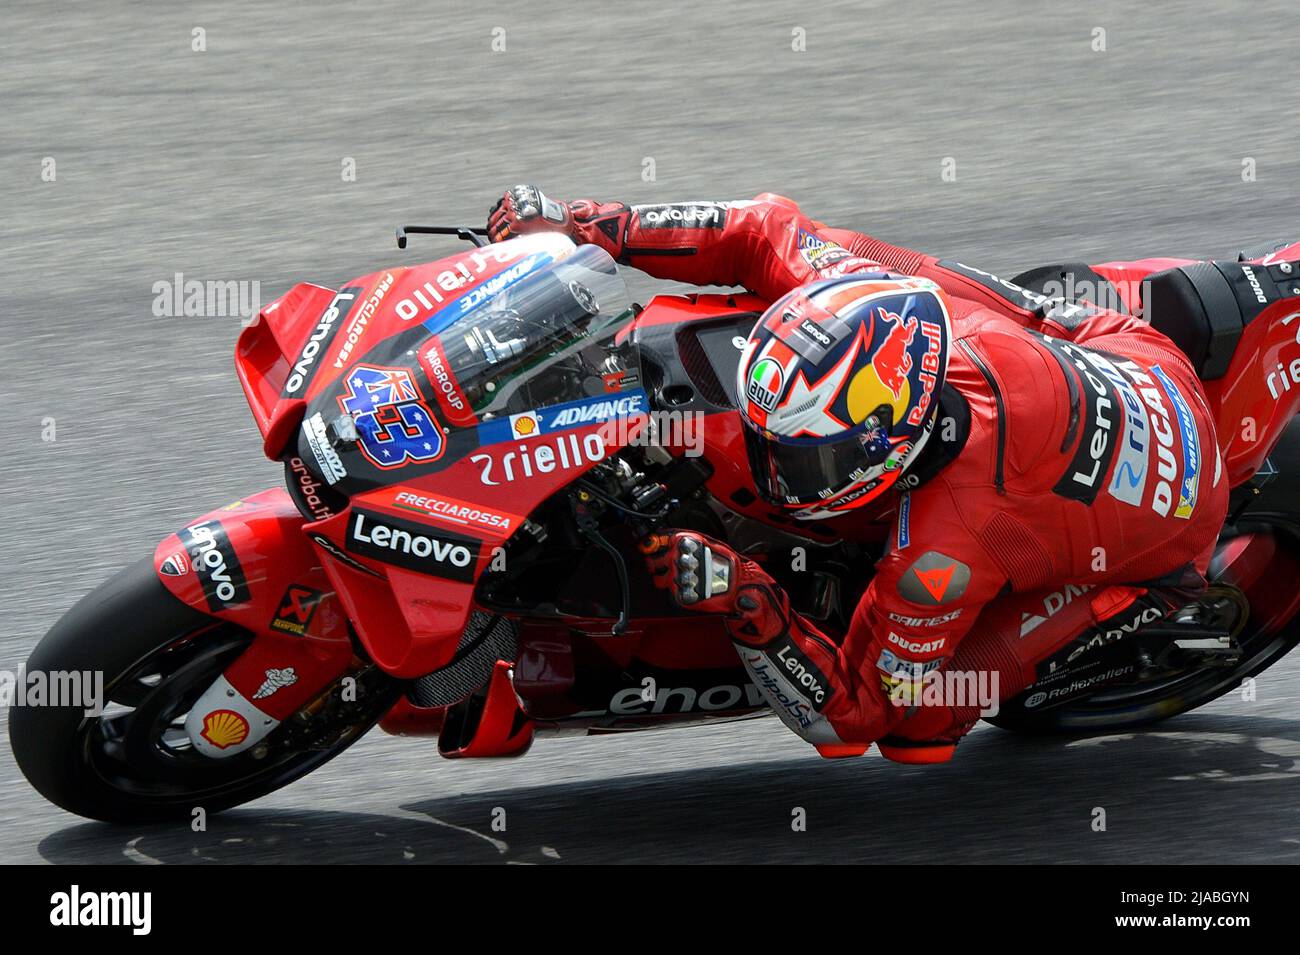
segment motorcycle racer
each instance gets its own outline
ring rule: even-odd
[[[741,285],[773,302],[751,333],[739,366],[737,393],[756,490],[795,519],[823,519],[897,495],[890,542],[845,634],[826,634],[792,609],[788,598],[761,565],[694,531],[663,531],[643,545],[653,572],[683,608],[722,615],[750,677],[785,723],[826,756],[859,755],[876,740],[885,756],[904,762],[944,761],[981,714],[981,702],[926,694],[943,673],[995,673],[1001,700],[1031,685],[1049,686],[1057,663],[1169,614],[1198,594],[1226,510],[1228,487],[1202,385],[1184,353],[1144,321],[1114,309],[1043,298],[980,270],[815,222],[784,197],[642,205],[552,200],[532,186],[517,186],[492,210],[488,231],[493,240],[548,228],[603,247],[619,261],[661,278],[711,285]]]

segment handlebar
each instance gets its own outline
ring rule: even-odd
[[[408,234],[453,235],[462,240],[471,242],[479,248],[489,244],[486,240],[487,232],[486,228],[469,226],[435,226],[408,225],[396,227],[396,239],[398,248],[403,249],[407,248]]]

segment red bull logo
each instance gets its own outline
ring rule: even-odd
[[[882,384],[890,391],[896,401],[901,400],[913,364],[909,349],[915,337],[918,325],[916,317],[910,317],[905,321],[898,315],[879,307],[878,312],[881,319],[889,325],[889,330],[880,347],[872,357],[871,363]]]
[[[925,415],[931,403],[942,366],[943,331],[939,324],[927,321],[921,323],[922,334],[926,340],[927,349],[921,360],[922,369],[919,377],[922,388],[922,394],[908,415],[907,422],[912,425],[920,425],[925,419]]]

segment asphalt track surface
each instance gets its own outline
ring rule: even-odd
[[[6,4],[0,38],[0,316],[6,357],[0,388],[6,430],[0,465],[0,668],[16,669],[45,630],[80,596],[193,516],[281,479],[265,460],[230,363],[238,319],[155,317],[153,284],[182,272],[187,278],[259,281],[266,302],[300,279],[334,285],[383,265],[437,258],[448,246],[421,239],[399,254],[390,231],[399,222],[480,220],[503,186],[535,180],[555,195],[660,201],[784,192],[819,218],[1007,273],[1044,261],[1166,254],[1231,257],[1245,244],[1297,234],[1296,98],[1289,4],[1063,4],[1047,11],[1016,3],[484,4],[409,3],[205,4],[199,8],[123,3]],[[429,743],[371,736],[310,778],[190,832],[188,827],[115,828],[83,822],[42,802],[15,771],[7,743],[0,748],[0,861],[579,862],[583,861],[1288,862],[1300,858],[1300,659],[1289,659],[1261,678],[1255,702],[1230,698],[1144,734],[1071,741],[1024,740],[991,728],[976,730],[952,765],[912,770],[876,758],[826,764],[773,720],[632,736],[541,741],[521,761],[444,763]],[[1107,809],[1107,832],[1091,831],[1093,807]],[[507,810],[507,832],[490,831],[493,808]],[[790,831],[793,808],[807,810],[807,832]],[[193,28],[206,29],[207,52],[191,51]],[[41,181],[42,159],[54,157],[57,180]],[[356,160],[356,182],[341,180],[344,156]],[[53,417],[57,440],[41,441],[42,420]],[[940,178],[945,156],[956,161],[956,181]],[[496,27],[505,28],[505,52],[491,50]],[[806,51],[791,50],[794,29],[805,30]]]

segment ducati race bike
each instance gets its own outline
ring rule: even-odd
[[[265,308],[239,338],[234,362],[268,457],[284,464],[285,482],[199,516],[76,604],[35,647],[26,671],[102,673],[101,705],[13,707],[8,725],[18,766],[43,797],[73,813],[110,822],[159,819],[240,805],[315,770],[377,725],[391,734],[432,737],[447,759],[522,755],[537,736],[576,732],[599,734],[757,717],[769,713],[717,618],[682,611],[648,580],[636,544],[656,527],[696,528],[764,561],[800,611],[830,633],[842,632],[886,539],[891,514],[863,512],[815,522],[791,521],[755,496],[734,394],[741,347],[767,303],[751,295],[662,295],[636,306],[607,253],[551,234],[487,244],[478,229],[431,226],[398,231],[457,235],[473,244],[429,264],[379,270],[332,289],[300,283]],[[1078,732],[1139,726],[1202,706],[1273,663],[1300,640],[1300,427],[1300,338],[1289,318],[1206,314],[1183,288],[1205,263],[1153,259],[1135,278],[1153,290],[1149,319],[1188,353],[1205,380],[1234,497],[1203,597],[1163,620],[1065,655],[1049,677],[1002,705],[996,724],[1018,732]],[[1003,285],[1023,291],[1085,265],[1038,268]],[[1277,273],[1268,307],[1299,292]],[[1046,600],[1045,611],[1078,593],[1069,586]],[[783,552],[806,554],[797,574]]]

